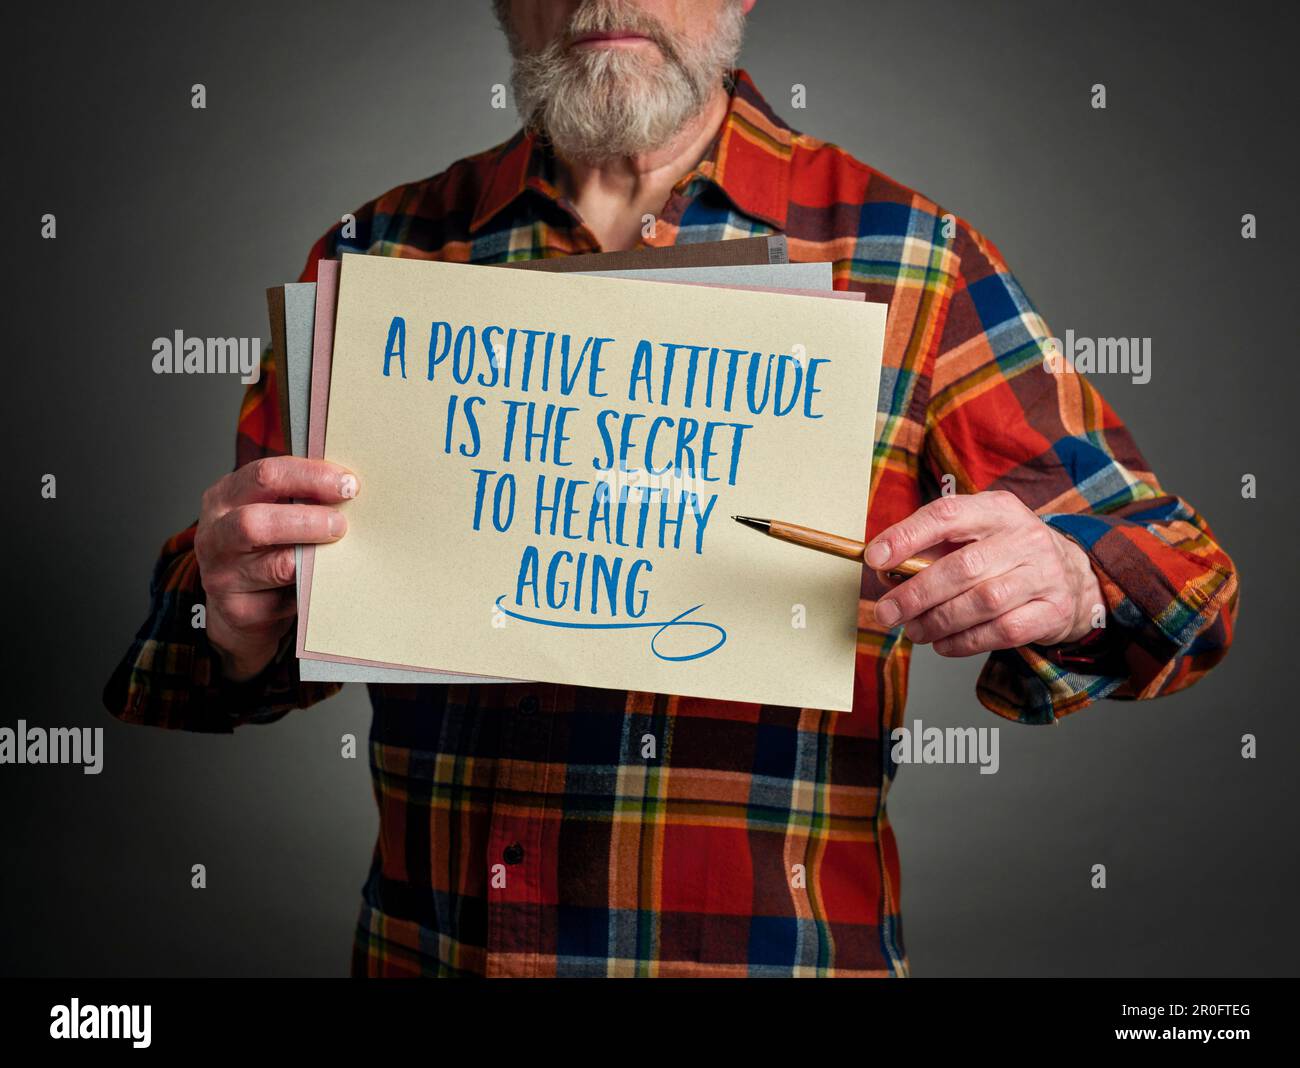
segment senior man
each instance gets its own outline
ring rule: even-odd
[[[1195,510],[1161,488],[1120,421],[1088,382],[1053,355],[1047,330],[990,240],[918,193],[779,119],[737,63],[749,0],[497,0],[496,9],[513,58],[513,90],[525,127],[505,143],[370,201],[315,244],[301,278],[313,281],[316,260],[349,251],[483,264],[784,232],[794,260],[833,260],[835,285],[889,305],[852,714],[552,685],[373,686],[370,755],[381,825],[354,942],[354,974],[905,976],[897,851],[884,804],[894,770],[888,733],[902,722],[912,642],[951,656],[987,655],[976,694],[993,713],[1020,723],[1049,724],[1099,698],[1149,698],[1187,686],[1220,660],[1229,645],[1237,595],[1233,566]],[[167,542],[153,578],[153,612],[106,689],[107,707],[127,721],[210,732],[270,721],[329,696],[337,686],[299,682],[290,636],[294,613],[292,544],[345,537],[339,502],[365,490],[363,473],[287,456],[270,361],[240,410],[236,470],[205,491],[197,523]],[[915,553],[939,558],[927,571],[893,588],[876,574]],[[207,603],[207,632],[191,628],[191,608]],[[657,738],[655,759],[642,758],[644,735]]]

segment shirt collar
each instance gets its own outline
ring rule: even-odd
[[[795,132],[773,113],[745,70],[737,68],[726,79],[731,93],[727,113],[712,143],[699,164],[676,184],[675,191],[683,190],[696,177],[702,178],[721,190],[739,211],[782,231],[785,227],[788,205],[790,157]],[[562,197],[554,182],[554,162],[544,141],[532,130],[520,130],[498,149],[477,201],[470,229],[476,231],[530,188],[555,201]]]

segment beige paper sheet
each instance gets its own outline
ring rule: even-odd
[[[730,521],[731,514],[771,516],[858,537],[864,530],[885,310],[883,305],[531,272],[505,272],[465,265],[347,255],[343,259],[335,337],[326,455],[359,473],[363,492],[347,505],[349,537],[317,551],[305,648],[318,652],[452,671],[837,710],[851,708],[860,566],[764,538]],[[744,423],[735,486],[727,480],[733,435],[718,431],[713,482],[696,481],[697,507],[686,506],[680,548],[659,545],[660,502],[646,511],[645,545],[607,545],[602,523],[587,541],[594,458],[604,454],[596,413],[610,408],[615,446],[624,415],[639,413],[638,441],[657,416]],[[589,334],[612,338],[601,351],[600,399],[587,395],[586,363],[571,396],[549,391],[520,389],[518,361],[513,388],[483,387],[476,376],[491,373],[481,346],[468,383],[453,381],[451,355],[426,379],[430,323],[446,320],[454,334],[464,325],[544,329],[572,335],[574,359]],[[729,413],[703,405],[701,379],[691,409],[682,406],[682,366],[662,405],[663,348],[667,341],[798,355],[817,371],[812,420],[801,414],[753,416],[742,401]],[[513,459],[502,461],[506,400],[575,406],[565,425],[564,466],[523,462],[517,433]],[[577,479],[572,540],[534,529],[537,476],[556,478]],[[516,479],[514,520],[503,534],[492,523],[494,480],[489,481],[479,531],[473,530],[477,468],[512,473]],[[477,396],[482,452],[470,459],[457,452],[471,441],[459,417],[450,455],[443,449],[449,394]],[[654,402],[628,398],[634,351],[643,337],[653,343]],[[393,316],[406,322],[404,380],[395,355],[382,375]],[[567,552],[556,575],[569,583],[562,606],[547,601],[547,569],[557,551]],[[517,579],[529,546],[537,551],[538,601]],[[623,541],[637,539],[643,490],[632,489]],[[619,571],[619,583],[596,582],[596,556]],[[585,554],[581,611],[573,608],[578,554]],[[711,507],[697,553],[695,510]],[[747,356],[739,361],[737,397],[743,399]],[[663,504],[671,519],[678,515],[676,500]]]

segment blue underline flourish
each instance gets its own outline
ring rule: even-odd
[[[714,652],[725,644],[727,637],[725,629],[718,624],[684,618],[704,606],[698,605],[683,611],[668,621],[590,623],[554,620],[528,616],[511,610],[503,605],[504,594],[496,598],[496,607],[507,616],[514,619],[544,626],[567,629],[602,630],[617,630],[655,628],[655,633],[651,636],[650,648],[655,657],[665,661],[681,662],[699,659]],[[656,646],[657,639],[666,631],[675,627],[693,627],[715,631],[719,636],[714,644],[701,651],[685,655],[669,655],[659,652]]]

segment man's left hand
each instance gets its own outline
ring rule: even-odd
[[[912,642],[931,644],[940,655],[958,657],[1033,644],[1054,645],[1074,643],[1091,633],[1103,597],[1088,557],[1078,545],[1046,524],[1011,492],[993,491],[937,498],[876,536],[865,549],[865,562],[877,571],[886,571],[909,557],[950,549],[921,572],[902,583],[876,603],[876,620],[889,628],[905,623],[904,632]]]

